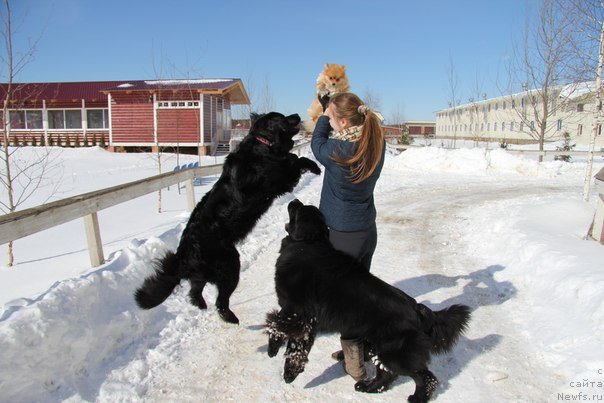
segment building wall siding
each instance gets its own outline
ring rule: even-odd
[[[158,123],[158,138],[160,143],[164,142],[169,143],[189,143],[198,144],[200,141],[200,109],[158,109],[157,119]]]
[[[111,116],[112,134],[112,143],[145,143],[150,144],[155,142],[154,135],[154,104],[147,93],[120,94],[112,94]]]

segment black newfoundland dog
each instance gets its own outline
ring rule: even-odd
[[[431,354],[448,352],[465,329],[470,317],[470,308],[463,305],[453,305],[444,310],[436,312],[371,274],[355,258],[333,249],[328,238],[328,229],[321,213],[315,206],[306,206],[294,199],[288,206],[289,222],[286,226],[287,235],[282,241],[279,258],[276,263],[276,291],[281,311],[268,313],[266,326],[269,337],[268,353],[272,358],[287,339],[284,379],[290,383],[304,370],[316,333],[358,334],[365,344],[368,355],[376,366],[376,378],[360,380],[354,385],[357,391],[376,393],[385,391],[399,375],[411,376],[416,384],[415,393],[407,398],[411,402],[424,402],[430,399],[438,383],[437,378],[427,369]]]
[[[226,157],[221,176],[209,192],[205,194],[192,213],[180,241],[176,253],[170,252],[156,264],[156,272],[145,280],[135,294],[136,303],[142,308],[149,309],[160,304],[169,297],[182,278],[189,280],[191,287],[189,295],[191,303],[201,309],[208,308],[201,293],[208,282],[216,285],[218,290],[216,306],[222,319],[231,323],[240,323],[229,307],[229,299],[239,282],[240,260],[235,244],[244,239],[277,197],[293,190],[304,172],[308,171],[319,175],[321,171],[316,163],[304,157],[299,158],[290,152],[294,144],[292,137],[299,132],[300,117],[296,114],[285,116],[274,111],[264,115],[257,115],[249,132],[237,149]]]

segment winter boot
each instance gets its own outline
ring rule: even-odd
[[[345,371],[357,381],[366,378],[366,372],[364,362],[363,343],[358,341],[357,339],[341,339],[341,343],[344,360]]]
[[[332,358],[337,361],[343,361],[344,359],[344,354],[342,350],[340,350],[333,352],[331,355]]]

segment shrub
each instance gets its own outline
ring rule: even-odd
[[[575,148],[576,144],[571,144],[571,138],[569,133],[568,132],[564,132],[563,137],[563,142],[561,146],[556,146],[556,150],[559,151],[571,151]],[[571,157],[570,155],[556,155],[554,159],[555,160],[560,160],[566,162],[570,162],[572,158]]]

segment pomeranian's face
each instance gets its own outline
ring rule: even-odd
[[[346,76],[346,66],[335,64],[326,64],[324,69],[320,75],[317,84],[319,85],[323,85],[325,89],[332,91],[340,91],[344,90],[348,88],[348,80]]]

